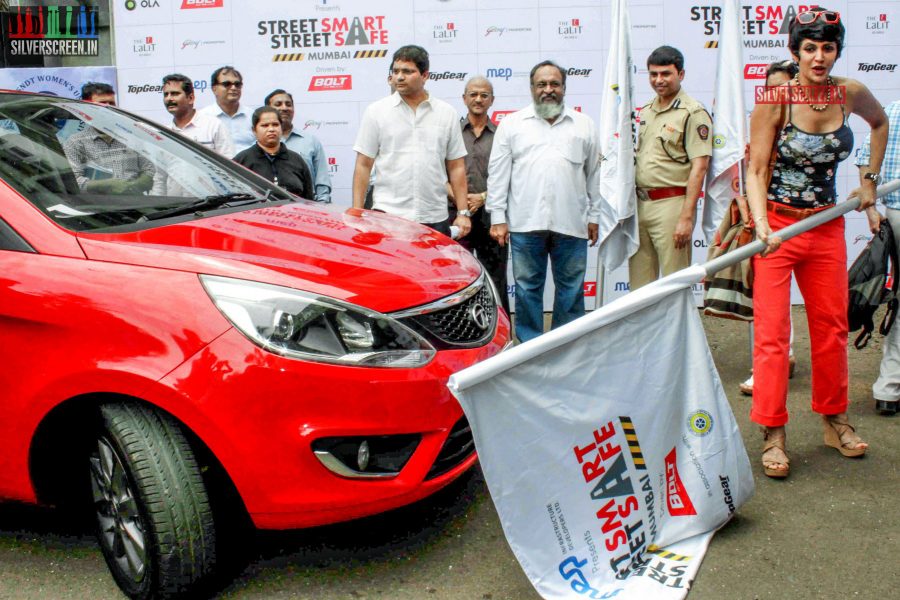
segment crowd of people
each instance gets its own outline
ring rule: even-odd
[[[593,119],[565,104],[567,69],[549,60],[536,63],[529,75],[532,103],[495,124],[487,116],[495,97],[492,82],[479,75],[467,81],[462,92],[465,117],[426,90],[430,65],[426,49],[406,45],[394,52],[388,78],[391,94],[366,107],[354,145],[356,157],[352,181],[352,205],[401,216],[460,239],[484,265],[507,311],[507,259],[515,279],[515,335],[522,343],[544,333],[543,298],[549,263],[555,289],[551,329],[584,315],[584,284],[588,246],[597,244],[600,210],[598,137]],[[882,219],[873,206],[882,167],[889,178],[900,177],[900,102],[889,106],[892,142],[888,144],[888,116],[869,90],[858,81],[830,75],[844,45],[845,30],[839,13],[819,7],[798,13],[789,26],[789,60],[770,66],[766,86],[788,88],[784,98],[796,98],[791,89],[824,89],[824,99],[758,104],[752,113],[745,217],[767,249],[753,260],[754,289],[753,379],[741,386],[752,398],[751,419],[763,428],[763,470],[770,477],[783,478],[791,472],[786,440],[788,378],[792,375],[790,281],[795,276],[806,303],[811,344],[812,409],[823,416],[824,442],[850,458],[864,455],[868,447],[848,421],[847,280],[843,217],[782,243],[773,232],[835,204],[837,164],[850,156],[855,140],[846,119],[853,113],[863,118],[871,131],[858,158],[860,210],[866,211],[873,231]],[[627,264],[632,291],[689,265],[696,212],[712,153],[712,120],[705,108],[682,89],[685,72],[683,53],[666,45],[652,51],[646,62],[654,97],[640,109],[635,176],[640,245]],[[211,76],[216,103],[196,111],[191,79],[175,73],[163,78],[163,103],[173,119],[170,128],[245,166],[297,195],[323,202],[331,201],[331,183],[321,142],[293,127],[294,105],[292,94],[278,88],[266,96],[264,106],[252,111],[240,102],[244,78],[233,66],[220,67]],[[893,415],[900,403],[900,335],[895,327],[886,341],[880,377],[872,390],[879,411]],[[165,181],[148,181],[139,165],[119,155],[115,179],[127,180],[131,190],[171,193]],[[71,140],[73,157],[102,150],[116,154],[115,141],[82,133]],[[900,236],[900,191],[886,198],[888,221]],[[114,103],[113,89],[95,86],[84,91],[85,99]],[[110,185],[79,176],[82,185]]]

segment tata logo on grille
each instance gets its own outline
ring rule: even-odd
[[[313,76],[308,87],[308,91],[323,91],[348,90],[352,89],[352,75],[344,75],[342,76]]]
[[[181,8],[182,10],[187,9],[193,9],[212,8],[223,7],[224,0],[183,0]]]
[[[490,320],[487,311],[484,306],[476,302],[469,309],[469,316],[473,323],[482,331],[487,330],[490,324]]]
[[[744,72],[744,79],[765,79],[768,66],[769,65],[756,63],[757,64],[749,63],[745,65]]]

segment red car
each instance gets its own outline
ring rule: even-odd
[[[430,229],[382,214],[301,201],[237,165],[154,124],[108,107],[42,96],[0,92],[0,452],[0,499],[57,505],[83,498],[95,515],[101,549],[118,584],[131,598],[190,596],[216,572],[218,552],[235,518],[246,514],[257,528],[303,528],[371,515],[421,499],[451,482],[477,461],[471,434],[461,409],[444,385],[450,374],[501,351],[510,340],[509,321],[480,265],[461,247]]]

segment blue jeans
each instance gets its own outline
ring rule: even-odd
[[[514,232],[510,234],[511,255],[515,285],[515,333],[520,342],[525,342],[543,333],[543,295],[549,256],[555,289],[551,328],[555,328],[578,318],[584,315],[584,279],[586,267],[587,240],[550,231],[535,231],[520,233]]]

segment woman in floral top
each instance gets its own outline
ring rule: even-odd
[[[763,254],[754,258],[754,385],[751,419],[763,427],[764,443],[762,462],[766,476],[784,478],[791,470],[786,449],[788,354],[791,274],[796,278],[806,304],[811,347],[812,379],[812,409],[823,416],[824,441],[845,456],[860,457],[868,448],[848,422],[847,309],[848,295],[843,217],[836,219],[785,242],[770,234],[835,203],[835,175],[838,163],[851,155],[854,137],[845,120],[851,112],[861,116],[871,127],[871,169],[877,172],[883,157],[887,134],[886,114],[869,90],[858,81],[829,75],[842,49],[845,31],[838,12],[820,8],[798,13],[790,27],[788,45],[799,71],[792,81],[773,89],[764,102],[757,103],[751,118],[751,150],[747,181],[749,205],[755,222],[757,238],[767,245]],[[874,203],[875,180],[857,190],[861,200],[861,211]],[[771,181],[766,184],[771,165]]]

